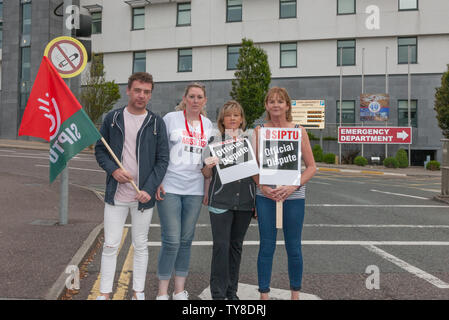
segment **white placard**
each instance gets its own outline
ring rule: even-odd
[[[218,158],[219,162],[216,166],[222,184],[224,184],[251,176],[255,175],[259,173],[259,169],[254,152],[248,139],[244,138],[235,139],[237,140],[231,139],[210,144],[209,147],[213,156]]]
[[[279,185],[300,185],[301,169],[301,128],[264,128],[259,129],[259,140],[260,184]]]

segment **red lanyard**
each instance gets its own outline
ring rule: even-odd
[[[193,136],[189,129],[188,122],[186,116],[186,110],[184,110],[185,124],[186,129],[188,134],[189,134],[190,137],[194,137]],[[204,137],[204,132],[203,125],[201,117],[201,113],[199,116],[199,119],[201,127],[201,139],[205,138]]]

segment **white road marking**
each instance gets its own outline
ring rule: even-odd
[[[38,155],[16,155],[18,154],[12,155],[0,154],[0,157],[15,158],[37,159],[49,160],[49,156],[48,155],[44,156],[45,155],[40,156]],[[76,156],[71,159],[72,160],[76,161],[91,162],[96,162],[96,160],[94,159],[82,159]]]
[[[418,190],[426,191],[431,192],[437,192],[435,193],[441,192],[441,189],[428,189],[418,188]]]
[[[26,156],[10,155],[0,155],[0,157],[15,158],[21,158],[34,159],[38,159],[49,160],[49,156],[45,157],[33,156]]]
[[[373,245],[363,245],[363,247],[389,261],[410,273],[424,280],[441,289],[448,289],[449,285],[438,278],[398,258],[390,254],[385,251],[380,249]]]
[[[306,204],[306,207],[366,207],[381,208],[385,207],[386,208],[449,208],[449,206],[441,205],[386,205],[366,204],[367,205],[361,204]]]
[[[105,173],[105,171],[104,170],[100,170],[84,168],[72,167],[67,167],[70,169],[76,170],[87,171],[98,172]],[[41,167],[47,167],[48,169],[49,165],[36,165],[34,166]]]
[[[260,295],[258,291],[258,286],[241,283],[238,283],[238,288],[237,295],[240,300],[259,300]],[[290,300],[291,296],[290,290],[279,289],[275,288],[270,288],[270,298],[278,300]],[[300,292],[299,300],[322,300],[318,296],[311,294]],[[210,285],[202,291],[202,292],[198,297],[202,300],[211,300]]]
[[[341,224],[304,224],[304,227],[311,227],[344,228],[442,228],[444,229],[449,228],[449,225],[374,225],[346,224],[347,225]]]
[[[439,229],[437,228],[445,229],[449,229],[449,225],[399,225],[401,224],[395,225],[379,225],[369,224],[365,225],[359,224],[305,224],[302,226],[307,227],[330,228],[418,228],[416,229],[432,228]],[[208,228],[212,225],[208,224],[197,224],[196,227],[201,227],[199,228],[206,227]],[[160,228],[162,226],[159,224],[150,224],[150,227]],[[252,223],[248,226],[252,227],[256,227],[259,225],[256,223]],[[131,224],[125,224],[125,227],[131,227]]]
[[[381,191],[373,189],[372,189],[369,191],[376,192],[386,194],[400,196],[413,198],[425,200],[430,200],[430,198],[428,198],[416,196],[409,195],[396,193]]]
[[[311,181],[307,183],[311,184],[315,184],[328,185],[332,185],[329,183],[315,181]]]
[[[301,244],[305,245],[346,245],[351,246],[355,245],[368,246],[379,246],[383,245],[390,246],[449,246],[449,241],[355,241],[333,240],[303,240]],[[214,242],[210,241],[192,241],[192,246],[212,246]],[[157,247],[161,246],[161,241],[149,241],[147,243],[149,247]],[[261,243],[258,241],[253,241],[249,240],[243,242],[243,245],[251,246],[254,245],[258,245]],[[284,241],[278,240],[280,241],[276,241],[276,245],[285,245]]]

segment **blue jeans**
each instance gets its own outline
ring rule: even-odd
[[[161,225],[161,232],[162,246],[158,258],[158,268],[157,275],[160,280],[169,280],[174,270],[176,276],[187,277],[188,273],[190,258],[190,250],[192,241],[194,237],[195,228],[202,205],[203,196],[195,195],[182,195],[166,193],[163,201],[157,201],[157,207]]]
[[[303,267],[303,263],[301,245],[301,239],[304,217],[305,199],[295,199],[293,200],[287,200],[283,202],[283,228],[285,243],[288,259],[288,271],[290,283],[290,289],[296,291],[301,290]],[[260,196],[256,196],[256,202],[260,240],[260,245],[257,263],[259,292],[265,293],[270,291],[270,283],[272,271],[273,258],[276,247],[276,238],[277,234],[276,223],[276,202],[270,199]]]

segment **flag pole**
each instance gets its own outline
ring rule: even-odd
[[[102,136],[101,140],[106,147],[109,152],[119,167],[123,170],[125,170],[120,161],[117,157],[104,138]],[[139,189],[133,180],[130,180],[130,182],[137,193],[140,193],[140,191]]]
[[[68,192],[69,194],[68,185],[69,176],[68,171],[67,165],[61,172],[60,185],[60,196],[59,219],[59,225],[66,225],[68,222]],[[72,0],[64,0],[63,5],[63,36],[71,36],[71,29],[67,28],[66,20],[69,19],[69,13],[67,13],[67,8],[72,6]],[[66,79],[66,84],[70,89],[70,79]]]
[[[411,54],[411,48],[409,44],[408,46],[408,127],[411,127],[411,76],[410,72]],[[409,168],[411,165],[411,144],[408,144],[408,162]]]

